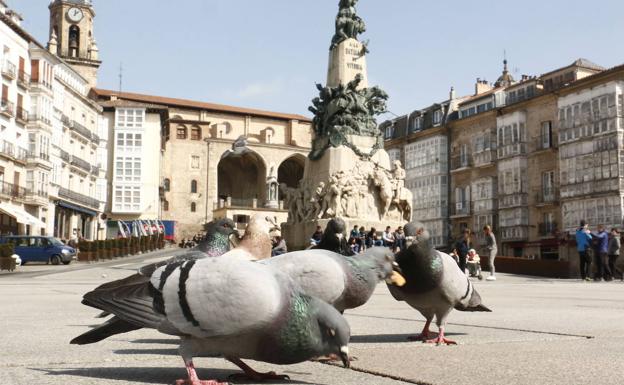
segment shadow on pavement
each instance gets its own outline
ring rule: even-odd
[[[96,368],[56,369],[48,369],[30,368],[31,370],[43,372],[47,375],[52,376],[75,376],[89,378],[117,380],[131,382],[139,382],[153,384],[173,384],[175,380],[185,378],[186,372],[184,368],[130,367],[100,367]],[[242,382],[229,380],[228,376],[238,373],[241,371],[221,369],[205,369],[197,368],[198,377],[205,380],[210,379],[214,379],[239,384],[252,383],[254,382]],[[305,381],[297,381],[292,379],[289,381],[266,381],[262,384],[313,384]],[[295,374],[293,373],[285,372],[285,374]]]
[[[170,355],[179,356],[179,349],[171,349],[163,348],[161,349],[118,349],[113,351],[114,354],[127,355],[163,355],[167,356]]]
[[[411,334],[397,334],[363,335],[358,335],[352,336],[350,342],[353,343],[420,343],[418,342],[409,341],[408,337],[412,336],[417,333],[413,333]],[[445,333],[445,336],[449,337],[453,336],[466,335],[466,333]],[[437,333],[433,332],[430,334],[430,338],[434,338],[437,337]]]
[[[177,337],[172,339],[141,339],[131,340],[127,342],[138,344],[164,344],[179,345],[180,341]]]

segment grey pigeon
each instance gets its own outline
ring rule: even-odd
[[[230,244],[229,237],[236,232],[233,221],[229,219],[221,219],[211,224],[204,239],[197,248],[164,261],[147,265],[140,268],[138,273],[122,279],[104,284],[96,288],[93,292],[108,292],[111,288],[115,289],[121,286],[135,285],[148,282],[154,271],[163,266],[168,266],[171,270],[181,265],[185,262],[223,254],[229,250]],[[158,328],[163,319],[157,314],[153,314],[149,317],[133,322],[114,316],[105,322],[97,326],[88,332],[72,340],[72,344],[87,344],[96,342],[114,335],[144,328]],[[93,303],[85,296],[82,302],[83,304],[104,310]],[[112,312],[104,311],[98,318],[107,317]],[[146,318],[150,322],[143,322]]]
[[[157,321],[160,331],[181,336],[180,351],[188,373],[188,381],[180,380],[176,383],[200,384],[193,363],[193,356],[222,356],[241,368],[249,378],[255,380],[288,378],[274,373],[257,373],[240,360],[249,359],[283,365],[298,363],[326,354],[336,354],[340,356],[345,366],[349,366],[348,345],[350,330],[346,320],[332,307],[319,299],[303,294],[291,278],[272,267],[226,253],[219,257],[187,261],[171,270],[169,265],[156,270],[148,283],[128,284],[102,291],[94,291],[86,294],[85,299],[129,322],[146,323]],[[154,320],[155,313],[163,319]]]
[[[345,235],[346,227],[344,220],[340,218],[333,218],[328,222],[320,242],[311,249],[320,249],[332,251],[336,253],[348,256],[351,256],[355,254],[349,246]]]
[[[366,303],[372,295],[379,281],[392,279],[398,275],[393,270],[394,257],[388,248],[382,247],[372,247],[362,254],[352,257],[347,257],[331,251],[313,249],[288,253],[261,262],[287,274],[299,284],[305,293],[323,300],[332,305],[341,312],[345,310],[358,307]]]
[[[387,285],[395,299],[406,302],[421,313],[426,319],[426,323],[421,334],[410,338],[410,340],[418,340],[440,344],[456,344],[456,342],[445,338],[444,333],[447,317],[453,309],[464,311],[492,311],[483,305],[480,296],[466,275],[461,271],[453,258],[446,254],[432,248],[428,240],[428,233],[422,223],[414,222],[405,226],[406,238],[410,244],[407,249],[397,254],[396,259],[398,269],[406,280],[406,284],[401,287],[391,284]],[[439,333],[437,338],[429,340],[429,326],[435,315]]]

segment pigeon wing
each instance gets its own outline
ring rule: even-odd
[[[283,284],[277,280],[272,270],[266,266],[254,263],[240,257],[232,256],[229,252],[220,257],[187,262],[165,277],[164,283],[160,281],[164,267],[156,271],[152,277],[152,284],[156,287],[161,286],[165,316],[171,325],[185,333],[199,338],[222,337],[251,332],[269,327],[279,316],[285,302],[284,298],[288,293]]]
[[[272,267],[277,270],[282,272],[289,276],[295,283],[299,285],[305,294],[316,297],[330,304],[334,304],[337,300],[341,298],[346,288],[346,275],[344,269],[346,264],[339,261],[345,257],[327,250],[315,249],[287,253],[261,262]]]

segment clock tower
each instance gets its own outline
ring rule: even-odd
[[[88,81],[92,88],[97,85],[97,72],[101,63],[93,31],[95,13],[91,0],[52,0],[49,5],[50,15],[50,29],[48,47],[49,51],[63,59],[68,63]]]

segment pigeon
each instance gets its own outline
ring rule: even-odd
[[[311,249],[318,249],[327,250],[347,256],[353,256],[355,254],[349,246],[345,234],[346,226],[344,220],[340,218],[333,218],[328,222],[320,242]]]
[[[427,319],[421,334],[408,339],[439,344],[456,344],[456,342],[445,338],[444,334],[447,316],[454,308],[461,311],[488,312],[492,311],[483,304],[480,296],[466,275],[459,269],[457,264],[452,257],[431,247],[429,241],[429,235],[422,223],[414,222],[405,226],[405,230],[408,247],[396,255],[397,268],[406,280],[406,284],[401,287],[392,284],[388,284],[391,293],[396,300],[406,302],[421,313]],[[429,328],[434,315],[439,331],[437,338],[429,339]]]
[[[235,249],[237,255],[239,254],[244,256],[248,259],[253,261],[271,258],[272,245],[270,233],[277,226],[275,222],[271,217],[260,215],[255,215],[250,220],[245,230],[245,233],[241,240]]]
[[[305,293],[323,300],[332,305],[340,312],[364,305],[371,297],[379,281],[387,280],[399,283],[400,274],[393,271],[394,256],[387,247],[372,247],[362,254],[352,257],[347,257],[331,251],[314,249],[299,251],[283,254],[261,262],[287,274],[300,285]]]
[[[209,224],[205,237],[197,246],[188,253],[183,254],[164,261],[144,266],[138,270],[140,274],[146,276],[150,276],[159,267],[173,263],[178,264],[188,260],[205,258],[206,257],[212,257],[221,255],[229,251],[231,247],[230,236],[238,233],[235,229],[235,224],[230,218],[223,218]]]
[[[176,256],[165,261],[155,263],[144,266],[137,273],[125,278],[107,283],[96,288],[93,292],[104,291],[121,286],[144,283],[148,282],[154,271],[163,266],[168,266],[173,269],[187,261],[217,256],[226,253],[230,246],[229,236],[236,232],[233,221],[229,219],[222,219],[209,226],[206,236],[197,248],[181,255]],[[87,344],[97,342],[110,336],[144,328],[158,328],[162,319],[155,313],[148,324],[141,321],[132,322],[122,319],[115,315],[103,323],[73,340],[72,343],[79,344]],[[99,308],[96,303],[91,303],[87,297],[84,297],[82,303],[88,306]],[[105,311],[96,317],[103,318],[108,316],[112,313],[102,308]]]
[[[127,322],[153,325],[163,332],[180,336],[180,352],[188,372],[188,380],[178,380],[175,384],[222,384],[216,381],[199,381],[193,364],[193,356],[223,357],[241,368],[249,380],[287,379],[273,372],[258,373],[245,364],[241,359],[251,359],[281,365],[299,363],[324,354],[338,354],[346,367],[350,366],[348,344],[351,329],[344,317],[330,305],[319,299],[305,294],[289,276],[271,266],[253,262],[229,252],[219,257],[187,261],[172,269],[170,265],[160,267],[151,276],[149,282],[120,282],[118,286],[102,291],[93,291],[85,295],[85,299],[99,308],[108,310]]]

